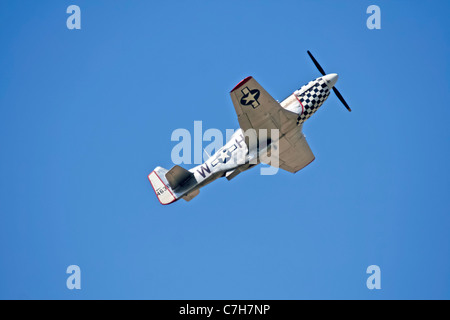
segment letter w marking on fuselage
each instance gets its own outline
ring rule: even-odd
[[[206,177],[206,171],[209,175],[211,172],[209,166],[207,164],[203,164],[205,165],[205,168],[202,164],[201,167],[201,171],[199,170],[196,171],[204,178]]]

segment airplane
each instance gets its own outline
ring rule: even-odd
[[[164,205],[170,204],[182,198],[188,202],[198,195],[201,188],[221,177],[225,177],[229,180],[262,162],[260,155],[264,152],[268,153],[278,151],[277,161],[278,167],[292,173],[296,173],[311,163],[315,158],[302,131],[303,123],[311,117],[323,104],[330,94],[332,90],[347,109],[351,111],[349,106],[335,86],[339,76],[335,73],[327,74],[310,52],[306,51],[322,76],[301,87],[279,104],[253,77],[249,76],[242,80],[231,90],[230,95],[237,114],[240,127],[231,137],[229,141],[202,164],[188,170],[176,165],[169,170],[158,166],[147,176],[160,203]],[[254,132],[256,142],[249,139],[247,132]],[[278,135],[267,134],[273,130],[278,130]]]

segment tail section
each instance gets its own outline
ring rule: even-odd
[[[191,172],[177,165],[174,166],[174,167],[167,172],[166,172],[165,176],[168,182],[170,187],[174,190],[178,190],[178,188],[183,187],[188,181],[189,180],[193,178],[194,176]]]
[[[187,201],[191,200],[199,194],[199,190],[197,187],[197,182],[191,172],[179,166],[174,166],[172,169],[168,170],[161,167],[156,167],[148,176],[150,182],[160,203],[164,205],[170,204],[176,201],[180,198],[182,198]]]
[[[154,190],[157,197],[161,204],[166,205],[174,202],[179,199],[175,195],[174,191],[172,189],[169,185],[165,175],[169,171],[161,167],[157,167],[156,169],[147,176]]]

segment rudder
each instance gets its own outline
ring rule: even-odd
[[[178,199],[175,195],[172,189],[171,189],[165,176],[168,171],[161,167],[157,167],[147,176],[157,197],[161,204],[166,205],[174,202]]]

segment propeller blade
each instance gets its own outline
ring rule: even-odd
[[[338,98],[344,105],[348,110],[349,112],[353,111],[351,109],[346,102],[343,97],[338,90],[334,87],[333,86],[333,90],[334,92]]]
[[[333,90],[336,95],[341,102],[342,102],[349,112],[351,112],[352,111],[350,107],[348,105],[339,91],[334,87],[333,86]],[[324,70],[313,56],[309,50],[307,52],[310,57],[315,65],[322,75],[323,76],[327,75],[326,74]]]
[[[326,75],[325,71],[323,69],[317,61],[313,56],[309,50],[307,52],[310,57],[317,68],[323,76]]]

